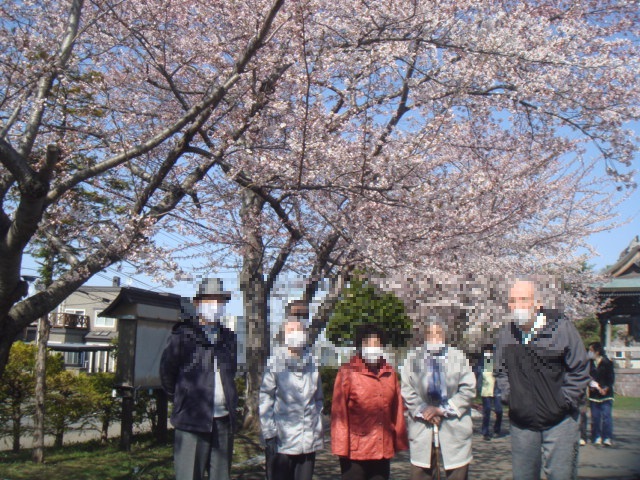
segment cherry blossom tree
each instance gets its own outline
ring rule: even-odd
[[[230,265],[239,267],[250,334],[248,356],[255,362],[249,387],[255,392],[268,338],[267,299],[276,277],[287,269],[310,276],[307,299],[317,290],[319,278],[358,267],[386,274],[444,271],[456,274],[566,265],[587,235],[611,225],[612,180],[622,188],[633,185],[631,165],[638,144],[627,123],[638,118],[638,11],[634,4],[614,1],[548,2],[442,1],[351,2],[263,0],[208,2],[197,0],[35,0],[0,3],[1,68],[0,125],[0,331],[0,373],[15,335],[32,320],[49,311],[95,273],[126,258],[145,272],[178,270],[181,248],[165,248],[156,241],[159,230],[175,231],[190,239],[187,247],[206,241],[212,266]],[[45,290],[29,297],[19,273],[23,255],[44,244],[69,265]]]

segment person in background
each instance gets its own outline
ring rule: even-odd
[[[356,354],[350,361],[339,369],[334,386],[331,416],[331,433],[332,453],[340,457],[340,465],[343,480],[388,480],[390,476],[390,460],[397,452],[408,448],[405,420],[399,383],[396,373],[384,358],[384,334],[378,327],[371,325],[364,325],[357,328],[355,337]]]
[[[598,445],[612,446],[612,437],[613,429],[612,410],[614,395],[613,387],[615,380],[614,367],[612,362],[604,353],[602,345],[598,341],[590,344],[588,354],[591,361],[591,367],[590,372],[591,380],[589,384],[589,398],[591,413],[592,428],[591,431],[593,444]]]
[[[267,476],[269,480],[311,480],[313,475],[316,451],[323,448],[324,439],[322,419],[323,397],[321,380],[317,364],[311,352],[307,337],[306,324],[309,311],[306,302],[296,300],[287,306],[286,318],[281,328],[284,345],[276,347],[267,362],[259,394],[259,414],[263,436],[266,446]]]
[[[489,441],[492,437],[490,426],[491,415],[492,409],[495,413],[495,419],[493,433],[496,436],[501,436],[501,428],[503,413],[500,391],[496,384],[494,374],[493,349],[493,345],[485,345],[482,349],[482,355],[478,361],[476,369],[476,375],[478,390],[482,399],[483,417],[481,430],[484,440]]]
[[[188,315],[185,320],[175,325],[161,358],[160,375],[163,388],[173,400],[171,422],[175,428],[174,459],[176,480],[201,480],[206,470],[210,479],[229,480],[233,447],[233,434],[238,397],[234,380],[237,368],[237,339],[235,333],[222,324],[226,304],[231,297],[231,293],[224,291],[222,281],[216,278],[203,279],[193,300],[196,315]]]
[[[440,449],[447,479],[452,480],[466,480],[472,456],[472,435],[473,429],[470,408],[475,395],[476,379],[468,360],[462,351],[446,344],[446,325],[442,319],[433,316],[426,318],[422,317],[425,325],[423,334],[424,344],[409,353],[401,370],[402,394],[407,412],[408,435],[410,444],[411,480],[424,480],[436,477],[436,470],[439,466],[438,452],[434,446],[434,432],[437,425]]]
[[[588,371],[588,361],[583,343],[574,325],[557,311],[545,307],[543,300],[551,301],[552,289],[557,287],[549,280],[543,284],[538,280],[518,279],[510,286],[508,303],[512,320],[499,331],[494,370],[503,400],[509,406],[513,480],[539,480],[543,469],[548,480],[569,480],[577,478],[579,439],[579,407],[589,380]]]

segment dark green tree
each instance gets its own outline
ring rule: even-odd
[[[594,317],[593,316],[575,321],[575,325],[583,341],[585,347],[592,343],[601,341],[601,329],[600,322]]]
[[[100,430],[101,436],[100,440],[102,444],[106,444],[108,437],[108,430],[111,424],[119,418],[121,410],[121,403],[118,398],[112,397],[112,392],[115,386],[115,374],[108,372],[99,372],[86,375],[91,387],[91,400],[93,404],[93,410],[97,423],[96,427]]]
[[[20,451],[20,438],[31,431],[23,426],[23,419],[34,414],[34,401],[36,346],[31,344],[26,344],[22,342],[16,342],[12,346],[8,362],[3,379],[0,383],[0,436],[12,436],[12,447],[14,452]],[[63,370],[62,357],[58,354],[49,354],[46,369],[47,378],[54,376]]]
[[[387,336],[387,340],[395,347],[404,346],[410,337],[411,329],[411,321],[406,313],[404,305],[394,294],[382,291],[362,277],[354,277],[345,289],[343,297],[337,304],[327,326],[326,335],[329,340],[339,346],[349,346],[354,344],[356,327],[363,324],[373,324],[381,327]]]
[[[54,435],[54,446],[62,447],[65,433],[72,428],[81,429],[89,425],[91,420],[90,415],[94,412],[95,404],[95,391],[88,375],[84,373],[76,373],[64,370],[48,378],[47,382],[46,413],[45,423],[47,432]]]

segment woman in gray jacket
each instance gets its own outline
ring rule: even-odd
[[[434,435],[438,435],[442,458],[448,480],[466,480],[468,476],[468,468],[472,458],[471,447],[473,426],[470,414],[471,402],[475,396],[475,378],[468,360],[462,351],[445,345],[446,324],[438,318],[432,317],[427,320],[422,345],[409,353],[401,372],[402,384],[401,390],[406,408],[408,433],[410,448],[411,473],[410,480],[425,480],[433,478],[434,467],[437,463],[437,451],[433,448]]]
[[[273,354],[268,360],[260,390],[260,401],[259,408],[262,431],[267,448],[267,472],[271,480],[312,480],[315,459],[315,452],[323,447],[322,405],[323,401],[321,382],[317,364],[312,355],[308,346],[303,322],[294,316],[289,315],[280,332],[284,334],[284,345],[274,348]]]

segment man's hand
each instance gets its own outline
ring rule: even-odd
[[[443,409],[439,407],[431,406],[427,406],[421,413],[422,417],[424,420],[433,424],[440,424],[441,420],[445,413]]]

